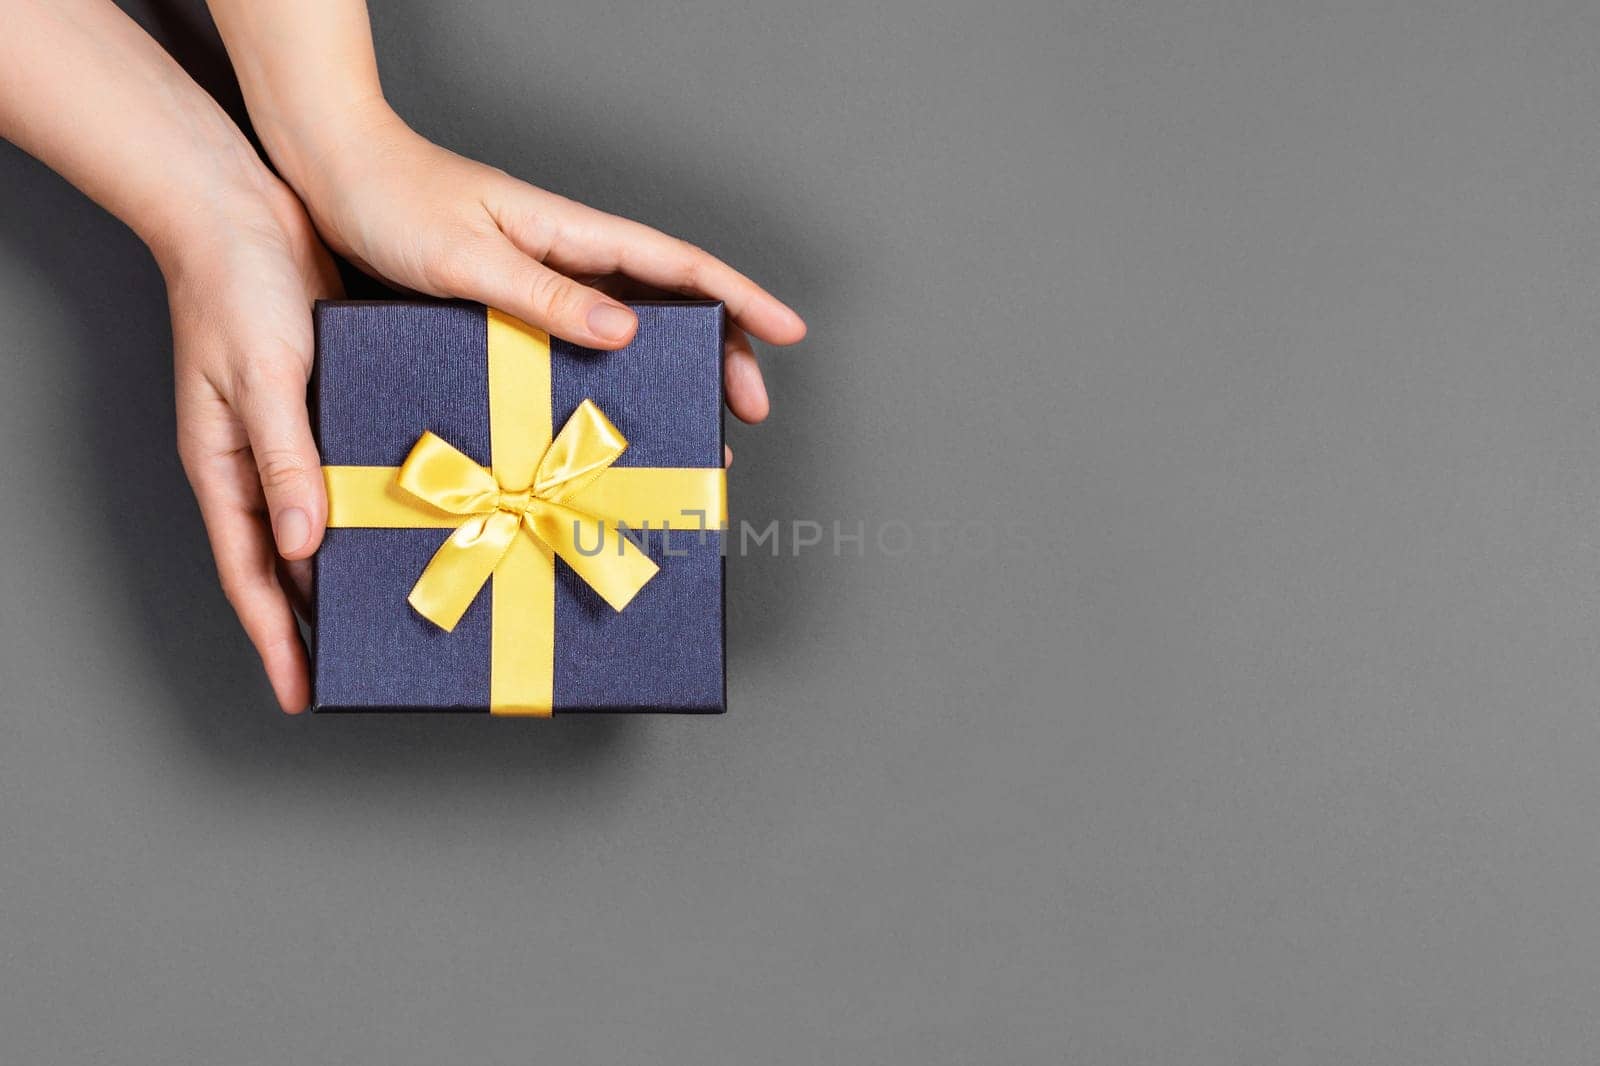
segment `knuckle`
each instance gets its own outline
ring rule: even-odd
[[[544,262],[554,255],[560,254],[570,237],[548,212],[530,209],[522,209],[500,216],[501,229],[508,236],[512,237],[514,243],[533,259]]]
[[[452,237],[447,240],[429,240],[415,249],[416,271],[435,295],[452,296],[470,295],[481,287],[493,264],[503,259],[504,236],[497,227],[472,221],[463,223],[452,231]]]
[[[287,346],[266,344],[247,352],[238,362],[235,380],[237,395],[243,396],[255,391],[303,390],[308,380],[308,370],[303,359]]]
[[[308,464],[306,459],[296,451],[278,448],[271,448],[255,452],[259,476],[263,487],[267,492],[275,494],[290,491],[301,487],[305,484],[308,474]]]
[[[585,298],[583,290],[570,280],[551,272],[540,272],[531,281],[529,294],[532,305],[550,321],[556,322],[572,320],[580,317]]]
[[[679,282],[684,288],[697,289],[703,281],[705,265],[709,255],[702,249],[688,242],[679,240],[678,247],[680,258]]]
[[[454,295],[460,293],[472,284],[477,256],[459,247],[444,249],[429,257],[422,270],[422,275],[426,283],[439,295]]]

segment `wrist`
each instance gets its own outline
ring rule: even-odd
[[[253,146],[210,98],[196,91],[185,95],[178,110],[184,135],[167,143],[148,144],[145,148],[163,163],[150,169],[149,180],[127,183],[130,198],[121,214],[129,226],[138,234],[164,269],[196,244],[214,241],[219,230],[227,230],[229,218],[249,214],[277,181]]]
[[[336,106],[266,114],[256,120],[256,128],[271,160],[284,181],[297,192],[315,217],[332,200],[351,172],[398,138],[415,135],[378,91],[342,99]]]
[[[169,286],[214,281],[217,264],[224,262],[242,235],[260,236],[284,231],[283,219],[299,209],[293,193],[269,171],[251,149],[250,158],[234,168],[220,168],[210,181],[201,184],[188,195],[172,197],[172,204],[139,230]]]
[[[227,50],[254,127],[277,171],[304,199],[316,188],[321,170],[336,156],[352,125],[394,118],[383,97],[365,0],[274,0],[269,4],[248,0],[206,0]]]

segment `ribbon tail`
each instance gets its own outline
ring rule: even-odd
[[[408,602],[420,614],[446,632],[453,630],[509,549],[520,525],[516,514],[497,512],[470,517],[456,529],[434,555],[409,593]]]
[[[606,520],[546,501],[536,501],[536,506],[523,515],[534,534],[540,538],[616,611],[622,611],[658,571],[658,565]]]

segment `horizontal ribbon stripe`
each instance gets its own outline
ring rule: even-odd
[[[400,489],[396,482],[398,468],[373,466],[324,466],[323,471],[329,506],[328,526],[338,528],[453,528],[461,524],[461,517],[434,507]]]
[[[698,512],[705,512],[704,527],[716,530],[727,523],[725,472],[710,468],[648,468],[611,466],[603,476],[573,495],[568,503],[573,509],[631,529],[698,530],[701,522]],[[331,466],[323,468],[330,506],[329,526],[371,528],[455,528],[462,519],[401,491],[395,483],[397,467]],[[593,519],[580,529],[583,547],[593,550]]]
[[[613,466],[600,478],[572,496],[567,503],[574,509],[635,528],[700,530],[703,512],[705,528],[718,529],[727,523],[726,478],[724,470],[708,468],[650,468]],[[591,540],[586,529],[585,545]]]

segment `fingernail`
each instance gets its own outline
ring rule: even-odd
[[[631,336],[635,327],[635,319],[633,314],[625,308],[608,304],[599,304],[590,311],[587,320],[589,328],[598,336],[608,340],[621,341]]]
[[[284,511],[279,515],[275,524],[275,536],[280,554],[286,556],[304,546],[310,535],[310,524],[308,515],[303,509],[291,508]]]

